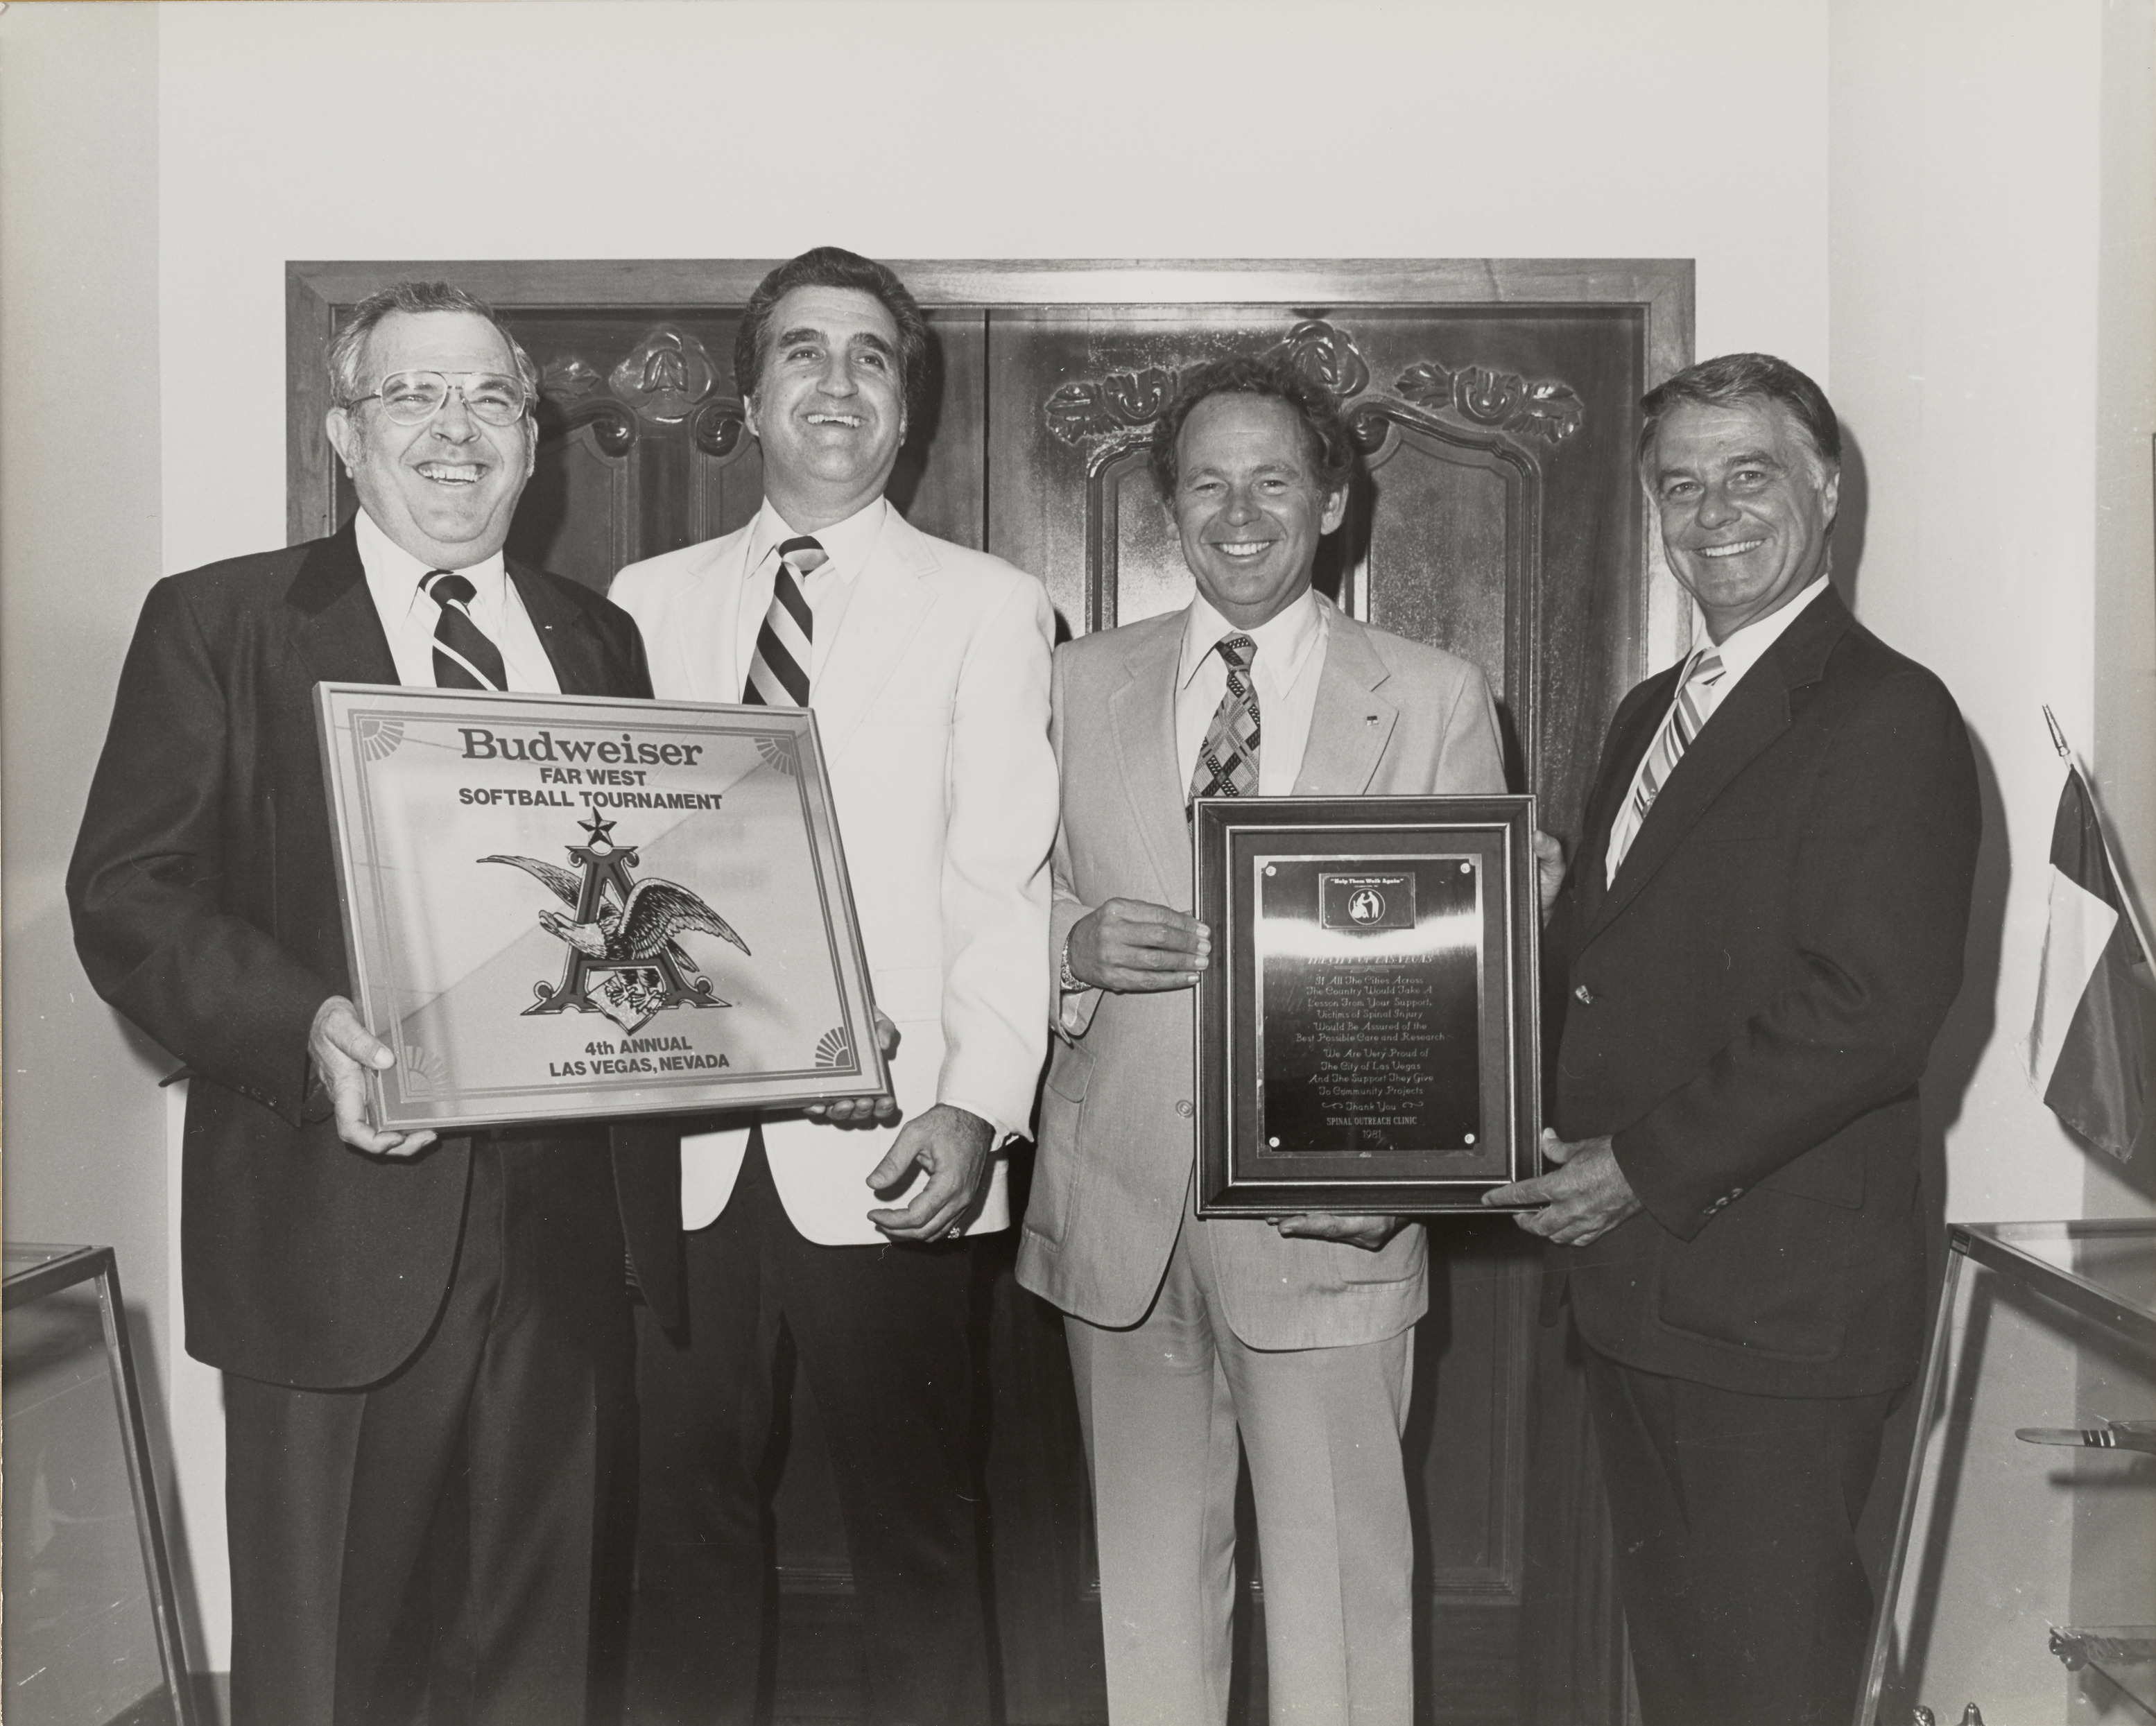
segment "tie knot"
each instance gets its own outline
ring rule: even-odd
[[[812,574],[828,561],[828,554],[817,539],[805,535],[789,538],[778,547],[779,557],[802,576]]]
[[[1718,650],[1710,649],[1699,655],[1685,679],[1686,684],[1711,684],[1722,678],[1725,668]]]
[[[475,587],[470,578],[461,573],[443,570],[432,570],[423,578],[422,588],[440,604],[468,605],[475,595]]]
[[[1223,659],[1231,668],[1240,670],[1249,669],[1255,658],[1257,645],[1250,636],[1240,633],[1223,636],[1216,645],[1216,650]]]

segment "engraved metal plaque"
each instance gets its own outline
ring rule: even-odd
[[[395,1066],[369,1077],[373,1120],[383,1128],[448,1130],[522,1121],[776,1107],[886,1092],[866,969],[812,714],[791,709],[323,683],[316,696],[353,990],[362,1019],[398,1056]]]
[[[1481,1209],[1482,1191],[1539,1172],[1536,984],[1537,915],[1533,878],[1532,798],[1212,799],[1198,804],[1194,823],[1198,916],[1214,931],[1213,965],[1199,985],[1200,1215],[1276,1215],[1290,1211],[1420,1213]]]

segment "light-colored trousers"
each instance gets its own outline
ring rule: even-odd
[[[1412,1543],[1400,1439],[1410,1390],[1412,1330],[1375,1343],[1268,1352],[1243,1343],[1219,1312],[1205,1222],[1187,1217],[1152,1312],[1134,1328],[1107,1330],[1066,1314],[1065,1326],[1094,1492],[1109,1707],[1111,1726],[1216,1726],[1225,1719],[1229,1681],[1238,1437],[1250,1458],[1261,1556],[1270,1726],[1406,1726],[1412,1715]]]

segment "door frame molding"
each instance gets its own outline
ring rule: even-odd
[[[890,259],[924,309],[1174,303],[1276,304],[1312,315],[1362,305],[1637,306],[1644,311],[1645,377],[1650,388],[1691,362],[1696,270],[1691,259],[1556,259],[1281,260]],[[506,312],[583,308],[601,310],[743,305],[762,277],[783,259],[295,260],[285,264],[288,543],[320,537],[335,529],[333,470],[323,424],[331,400],[320,357],[341,316],[376,289],[401,280],[450,280]]]

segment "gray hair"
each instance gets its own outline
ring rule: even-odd
[[[1774,403],[1784,408],[1795,422],[1825,469],[1838,468],[1843,450],[1838,421],[1823,391],[1809,376],[1776,356],[1741,352],[1700,362],[1676,374],[1641,398],[1642,419],[1636,455],[1642,465],[1650,458],[1662,419],[1678,405],[1727,406],[1747,402]]]
[[[350,319],[337,330],[326,347],[325,359],[335,406],[349,408],[363,395],[362,373],[367,343],[375,327],[392,312],[423,313],[449,311],[470,313],[490,323],[510,345],[528,400],[527,419],[534,416],[539,398],[539,372],[530,356],[490,305],[463,290],[443,282],[399,281],[368,295],[356,306]]]

